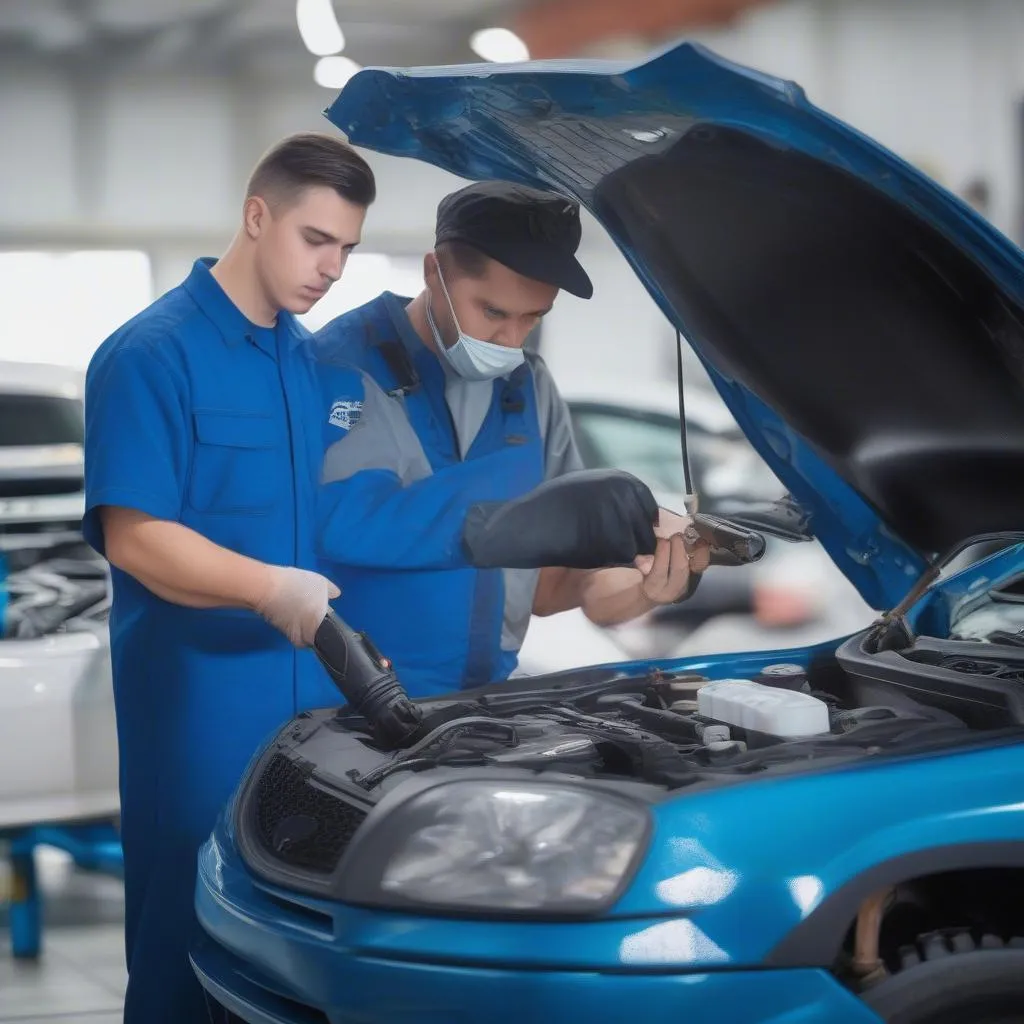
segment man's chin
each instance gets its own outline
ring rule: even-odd
[[[306,295],[304,296],[299,296],[290,301],[284,308],[290,313],[294,315],[301,315],[309,312],[324,296],[320,295],[314,297]]]

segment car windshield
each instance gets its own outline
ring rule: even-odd
[[[17,393],[0,394],[0,447],[14,447],[77,444],[84,444],[84,428],[83,407],[81,401],[59,396]]]
[[[629,414],[599,407],[583,406],[573,410],[573,427],[584,463],[593,468],[616,468],[630,472],[656,491],[682,493],[684,489],[681,465],[678,419],[656,414]]]

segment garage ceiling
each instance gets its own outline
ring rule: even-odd
[[[18,57],[80,69],[231,73],[243,70],[290,69],[308,75],[311,60],[297,34],[294,0],[0,0],[0,63]],[[397,65],[455,63],[476,60],[467,42],[474,29],[504,24],[519,30],[536,56],[565,56],[580,52],[608,37],[637,36],[652,40],[729,15],[759,0],[525,0],[334,0],[334,9],[346,36],[345,54],[360,64]]]
[[[0,0],[0,62],[17,54],[40,60],[118,68],[231,72],[268,62],[276,66],[292,62],[307,74],[311,60],[296,31],[295,0]],[[346,37],[345,53],[360,64],[406,64],[461,62],[475,59],[468,45],[469,34],[475,29],[507,20],[512,5],[504,0],[335,0],[334,7]]]

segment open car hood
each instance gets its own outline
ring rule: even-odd
[[[935,554],[974,534],[1024,526],[1024,254],[960,201],[880,146],[811,105],[799,87],[726,62],[700,47],[684,43],[640,65],[605,62],[561,62],[412,70],[367,69],[354,77],[326,113],[356,146],[423,160],[470,179],[503,178],[572,195],[609,231],[664,313],[687,337],[746,435],[810,516],[810,526],[836,563],[874,608],[893,607]]]

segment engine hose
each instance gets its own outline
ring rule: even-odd
[[[506,738],[510,746],[515,746],[518,740],[518,734],[514,724],[496,719],[482,716],[473,716],[463,718],[453,719],[436,727],[403,752],[399,757],[385,765],[357,779],[357,784],[370,790],[394,772],[407,769],[414,770],[411,766],[427,761],[433,766],[434,760],[422,757],[423,752],[439,743],[450,732],[457,729],[471,732],[474,726],[482,726],[495,727],[506,734]]]
[[[875,893],[862,902],[859,909],[855,928],[854,955],[851,968],[863,985],[875,984],[889,975],[880,955],[880,932],[885,910],[894,890],[888,888]]]

